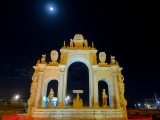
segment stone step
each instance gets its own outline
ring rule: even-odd
[[[77,119],[75,118],[79,119],[86,118],[86,119],[103,118],[123,118],[121,109],[35,109],[33,115],[33,117],[46,118],[56,118],[71,119],[72,118]]]

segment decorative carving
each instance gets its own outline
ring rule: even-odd
[[[73,41],[74,40],[70,39],[70,46],[72,49],[73,45]]]
[[[63,48],[66,48],[66,45],[64,40],[64,43]]]
[[[99,59],[101,63],[105,63],[106,59],[106,53],[104,52],[100,52],[99,55]]]
[[[103,89],[102,94],[102,107],[105,107],[106,109],[107,105],[107,99],[108,97],[106,93],[105,89]]]
[[[97,57],[96,53],[92,53],[93,63],[93,65],[96,65],[97,63]]]
[[[111,65],[115,65],[116,63],[115,56],[112,56],[111,54]]]
[[[46,64],[46,54],[44,54],[43,56],[42,54],[41,63]]]
[[[53,89],[51,89],[49,95],[48,94],[49,101],[47,107],[48,108],[52,108],[52,101],[54,96],[54,92]]]
[[[83,48],[83,44],[84,40],[83,36],[80,34],[76,34],[74,37],[73,41],[76,48]]]
[[[62,51],[60,59],[60,64],[66,64],[67,62],[68,57],[68,53],[67,52],[63,53]]]
[[[50,55],[51,57],[52,62],[56,62],[58,58],[58,52],[56,50],[52,50]]]
[[[40,65],[40,58],[37,62],[36,67],[39,63]]]
[[[53,79],[59,80],[59,74],[58,76],[59,72],[59,69],[54,69],[52,70],[46,70],[44,76],[44,80],[46,80],[50,78],[55,78]],[[54,74],[53,75],[53,73],[54,73]]]
[[[84,42],[84,47],[87,48],[88,48],[88,43],[86,39]]]
[[[91,54],[87,54],[86,52],[82,51],[75,51],[69,54],[68,55],[68,60],[72,59],[73,58],[79,57],[84,58],[88,61],[92,60],[91,59]]]
[[[120,96],[120,105],[124,107],[126,107],[127,103],[126,99],[124,97],[124,92],[125,90],[123,80],[124,82],[124,78],[122,74],[118,74],[118,85]]]
[[[54,96],[54,92],[53,89],[51,89],[49,94],[48,97],[50,100],[51,102]]]
[[[38,80],[39,74],[35,72],[33,76],[32,77],[32,81],[30,91],[31,94],[29,99],[28,100],[28,105],[30,106],[34,106],[35,102],[36,94],[37,90]]]
[[[94,44],[92,40],[92,48],[94,48]]]
[[[84,40],[84,38],[82,34],[77,34],[74,36],[74,40]]]
[[[69,46],[66,47],[65,41],[63,46],[62,49],[66,49],[70,50],[71,48],[71,50],[75,49],[82,50],[80,49],[91,50],[89,49],[95,50],[93,42],[92,43],[92,49],[89,45],[88,47],[88,41],[86,40],[84,40],[84,38],[82,34],[76,34],[73,39],[70,39],[70,43]]]
[[[110,65],[119,66],[118,62],[115,60],[115,56],[112,56],[111,54],[111,61]]]

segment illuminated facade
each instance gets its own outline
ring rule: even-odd
[[[91,46],[88,45],[88,41],[84,39],[81,34],[76,34],[73,39],[70,40],[69,46],[66,46],[65,41],[63,46],[60,50],[60,62],[57,62],[59,54],[56,50],[51,51],[51,62],[47,63],[46,60],[46,55],[42,55],[41,60],[38,60],[36,65],[32,67],[36,70],[35,71],[32,78],[32,82],[30,91],[31,95],[28,101],[28,115],[35,117],[48,117],[48,113],[55,113],[51,116],[58,119],[59,118],[67,117],[69,118],[73,117],[86,118],[91,117],[99,119],[104,118],[127,118],[126,112],[126,108],[127,102],[124,97],[124,82],[123,84],[124,78],[121,72],[122,68],[118,64],[114,56],[111,56],[109,65],[106,61],[106,53],[101,51],[97,57],[97,51],[97,50],[94,46],[93,41]],[[68,69],[70,65],[75,62],[81,62],[85,64],[88,68],[89,72],[89,105],[88,109],[81,108],[82,111],[86,113],[94,113],[90,114],[84,116],[84,114],[78,112],[78,109],[72,109],[72,107],[69,109],[65,109],[66,107],[65,101],[66,95],[67,81]],[[53,108],[49,109],[46,108],[46,96],[48,83],[52,80],[57,80],[58,82],[57,106]],[[108,89],[109,105],[106,109],[99,106],[99,99],[98,90],[98,81],[105,81],[108,85]],[[42,114],[37,114],[41,111]],[[98,61],[98,57],[99,59],[99,63]],[[79,114],[79,116],[76,115]]]

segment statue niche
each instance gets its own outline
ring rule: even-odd
[[[106,93],[105,89],[103,89],[102,94],[102,107],[107,108],[108,107],[107,104],[107,99],[108,97]]]
[[[48,97],[49,101],[47,107],[48,108],[52,108],[52,103],[54,95],[54,93],[53,89],[51,89],[49,94]]]

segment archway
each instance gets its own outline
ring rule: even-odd
[[[113,95],[113,92],[112,94],[113,90],[113,86],[111,85],[111,81],[110,80],[106,78],[103,78],[98,81],[98,85],[99,99],[100,101],[102,98],[102,89],[106,89],[106,94],[108,95],[107,104],[108,106],[113,107],[114,102],[113,104],[113,97],[112,99]]]
[[[51,79],[47,79],[44,84],[43,89],[43,93],[42,106],[43,107],[47,106],[48,101],[48,97],[47,99],[49,93],[52,88],[54,92],[54,98],[55,96],[57,99],[58,94],[58,81],[56,79],[50,78]],[[53,101],[54,103],[53,107],[54,106],[56,106],[57,102],[58,101]]]
[[[89,72],[88,68],[84,63],[80,62],[75,62],[71,64],[68,69],[67,82],[67,91],[66,95],[69,96],[70,96],[71,100],[70,102],[72,102],[69,104],[72,104],[73,99],[76,97],[76,94],[72,94],[74,93],[71,91],[76,90],[82,90],[84,91],[83,94],[80,94],[80,98],[81,97],[83,101],[83,105],[85,106],[89,106]]]
[[[51,89],[55,90],[54,91],[54,97],[57,97],[58,93],[58,81],[56,80],[52,80],[48,83],[46,97],[47,97]]]
[[[89,75],[89,87],[88,85],[89,89],[89,107],[92,108],[93,102],[93,88],[92,83],[93,85],[91,74],[91,67],[90,63],[86,58],[82,57],[72,57],[74,58],[70,58],[67,63],[64,74],[64,83],[63,94],[64,92],[63,96],[63,100],[65,100],[66,96],[67,87],[67,83],[68,69],[70,65],[76,62],[81,62],[85,64],[87,66]]]

